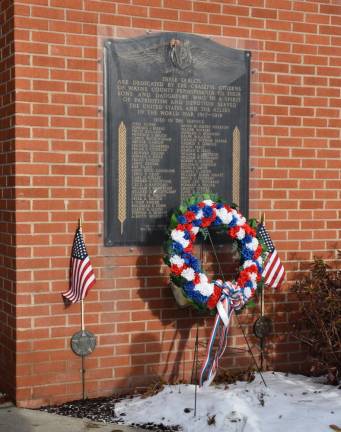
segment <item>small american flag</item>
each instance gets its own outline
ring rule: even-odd
[[[88,291],[95,283],[95,276],[84,242],[81,228],[77,228],[72,249],[70,272],[70,287],[68,291],[62,294],[67,303],[75,303],[84,299]]]
[[[264,283],[272,288],[276,288],[281,285],[285,275],[285,271],[283,266],[279,258],[276,250],[271,240],[270,236],[262,223],[258,227],[257,232],[257,236],[264,242],[268,249],[264,264],[262,275],[265,281]]]

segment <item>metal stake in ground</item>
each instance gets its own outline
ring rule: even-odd
[[[251,347],[244,330],[240,323],[238,319],[238,316],[235,312],[235,316],[238,324],[242,332],[244,338],[246,342],[248,349],[248,351],[256,367],[258,373],[259,373],[264,384],[267,387],[266,383],[257,362],[251,349]],[[217,255],[216,250],[211,237],[209,230],[207,230],[207,234],[210,241],[214,256],[218,266],[220,275],[221,275],[223,281],[225,284],[225,278],[223,273],[221,264]]]
[[[258,317],[254,324],[254,333],[260,340],[260,363],[261,361],[260,367],[263,372],[264,361],[265,355],[264,356],[265,344],[265,338],[271,333],[272,329],[272,322],[270,318],[266,316],[264,311],[265,305],[265,297],[264,299],[265,294],[264,285],[262,288],[260,302],[261,309],[260,312],[260,317]],[[261,224],[265,225],[265,212],[261,216]]]
[[[199,325],[197,322],[196,333],[195,346],[193,363],[192,365],[191,384],[193,381],[193,375],[195,375],[194,378],[195,387],[194,402],[194,416],[196,416],[197,398],[198,375],[198,358],[199,340],[198,335]],[[203,261],[203,249],[205,237],[202,235],[200,247],[200,259],[202,263]]]
[[[82,395],[83,401],[85,398],[85,357],[94,351],[96,344],[96,338],[94,334],[86,330],[84,326],[84,303],[81,299],[81,330],[73,335],[71,339],[71,347],[73,351],[76,355],[81,356],[81,368],[82,390]]]
[[[196,416],[197,402],[197,394],[198,376],[198,331],[199,327],[197,323],[196,333],[195,348],[194,356],[195,360],[195,388],[194,407],[194,417]]]

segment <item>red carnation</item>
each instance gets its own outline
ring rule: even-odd
[[[198,273],[195,273],[194,281],[193,279],[194,284],[199,284],[200,282],[200,277]]]
[[[185,249],[184,247],[184,252],[188,253],[192,252],[193,245],[194,244],[190,243],[189,244]]]
[[[212,295],[210,297],[207,303],[207,307],[210,309],[214,309],[219,300],[221,296],[222,288],[216,285],[214,285],[214,291]]]
[[[259,244],[255,252],[254,251],[253,259],[256,260],[262,253],[262,248],[261,244]]]
[[[204,208],[205,207],[205,203],[201,202],[197,204],[199,208]]]
[[[184,215],[187,221],[187,222],[191,222],[196,219],[195,218],[196,216],[194,212],[187,210],[189,211],[186,211]]]
[[[181,231],[185,231],[185,226],[182,224],[178,224],[176,228],[177,230]]]
[[[258,269],[256,265],[254,264],[252,265],[246,269],[244,269],[248,271],[248,273],[257,273]]]
[[[188,223],[184,225],[185,228],[189,233],[193,227],[194,226],[190,223]]]
[[[201,226],[204,228],[210,226],[212,222],[212,219],[210,218],[203,217],[202,220]]]
[[[246,234],[250,235],[254,237],[256,236],[256,234],[255,230],[248,225],[249,224],[244,224],[243,227],[244,231],[245,229]]]
[[[231,238],[236,238],[238,233],[240,229],[239,225],[234,227],[230,228],[228,232]]]
[[[182,272],[184,270],[185,266],[179,267],[177,265],[173,264],[171,266],[171,272],[177,276],[179,276]]]
[[[241,270],[239,277],[237,281],[238,285],[242,286],[246,285],[245,284],[249,279],[249,275],[247,271],[243,270],[242,272]]]

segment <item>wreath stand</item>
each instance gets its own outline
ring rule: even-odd
[[[198,365],[199,361],[198,356],[199,345],[198,334],[199,325],[197,323],[194,355],[192,367],[191,382],[195,384],[194,405],[194,417],[196,416],[197,400],[198,372]],[[247,346],[246,352],[248,352],[252,359],[257,371],[260,375],[263,383],[266,388],[267,386],[264,377],[261,370],[263,367],[263,360],[264,338],[261,338],[261,366],[260,368],[252,351],[251,346],[244,330],[238,318],[238,314],[234,314],[238,325],[241,330]],[[215,260],[218,267],[220,276],[225,284],[225,279],[221,264],[218,257],[212,238],[208,229],[202,229],[202,233],[200,245],[200,259],[203,263],[203,248],[205,239],[208,238],[210,242]],[[263,315],[264,301],[264,289],[262,289],[261,312],[262,317]],[[193,381],[193,377],[195,378]]]

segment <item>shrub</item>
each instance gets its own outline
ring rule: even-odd
[[[341,272],[333,270],[321,259],[315,258],[314,262],[311,267],[310,273],[301,280],[294,283],[294,289],[300,302],[300,316],[294,325],[296,337],[303,343],[308,346],[313,363],[312,364],[311,372],[317,375],[327,374],[329,384],[339,384],[341,375]]]

